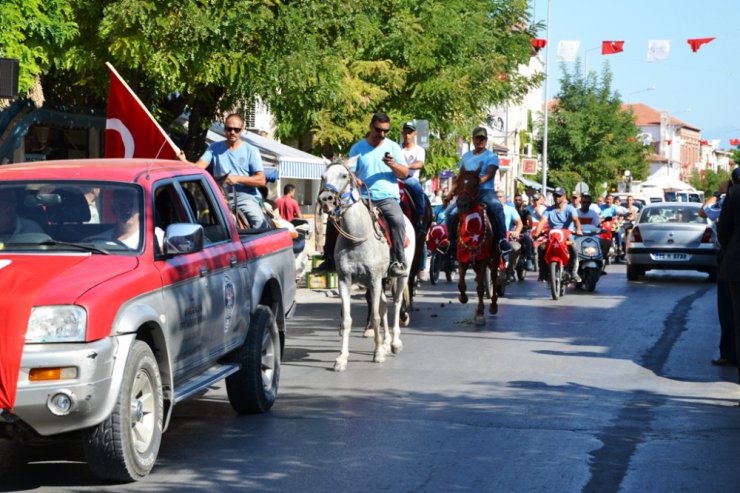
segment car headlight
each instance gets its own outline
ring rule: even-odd
[[[44,306],[32,308],[26,333],[26,343],[83,342],[86,336],[87,316],[86,311],[79,306],[65,305],[58,306]]]

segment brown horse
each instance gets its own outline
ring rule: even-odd
[[[480,185],[480,168],[471,172],[462,168],[456,178],[454,188],[459,215],[457,231],[457,255],[459,275],[458,289],[459,293],[458,299],[463,304],[467,303],[465,275],[468,268],[472,266],[475,272],[476,278],[478,301],[475,318],[476,326],[485,324],[484,307],[484,301],[486,290],[486,281],[490,282],[491,305],[488,312],[495,315],[498,311],[496,287],[497,274],[501,256],[498,239],[494,238],[493,229],[484,204],[479,203],[477,199]],[[486,270],[490,271],[490,280],[486,279]]]

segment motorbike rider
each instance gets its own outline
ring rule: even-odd
[[[514,279],[514,270],[522,249],[521,238],[521,233],[523,229],[523,224],[520,216],[515,207],[506,203],[503,191],[496,191],[497,199],[503,204],[506,228],[509,235],[509,242],[511,247],[511,251],[506,268],[507,278]]]
[[[499,244],[502,255],[512,250],[506,238],[506,229],[504,213],[502,204],[498,201],[494,191],[494,183],[496,174],[499,168],[499,160],[497,155],[487,148],[488,136],[485,127],[476,127],[472,133],[474,148],[463,155],[459,164],[459,169],[463,168],[469,171],[480,169],[481,179],[479,189],[478,202],[485,205],[494,230],[494,236],[499,239]],[[457,239],[458,210],[456,204],[451,204],[446,211],[446,223],[451,242],[453,252]],[[449,197],[454,197],[456,185],[454,181],[449,194],[445,200],[449,201]]]
[[[607,194],[605,198],[604,204],[600,206],[601,209],[600,216],[602,220],[613,217],[614,221],[612,228],[612,233],[614,237],[615,246],[617,258],[619,258],[619,253],[621,250],[621,236],[619,229],[621,222],[621,216],[623,212],[623,208],[614,203],[614,196],[611,194]],[[607,250],[603,252],[608,252],[608,248]]]
[[[592,207],[592,198],[589,193],[584,193],[581,198],[581,202],[580,206],[577,210],[578,217],[582,225],[589,224],[599,227],[601,220],[599,215]],[[600,246],[602,253],[607,252],[610,246],[610,240],[599,237]],[[605,265],[603,270],[602,268],[602,274],[606,276]]]
[[[574,230],[577,235],[582,235],[581,224],[576,211],[568,202],[565,190],[561,187],[557,187],[553,192],[554,205],[550,207],[544,212],[542,220],[538,224],[533,235],[535,238],[540,235],[546,226],[552,229]],[[578,268],[578,257],[574,246],[572,242],[567,242],[569,255],[569,264],[567,268],[573,280],[578,283],[582,281],[577,272]],[[546,246],[544,243],[538,247],[538,258],[540,270],[539,280],[544,281],[544,277],[546,270],[544,257]]]
[[[532,219],[532,214],[528,207],[525,208],[522,194],[518,193],[514,195],[513,202],[522,222],[523,228],[519,238],[519,240],[522,246],[522,253],[524,254],[526,262],[526,268],[529,272],[534,270],[533,260],[534,254],[534,247],[531,232],[533,226]]]

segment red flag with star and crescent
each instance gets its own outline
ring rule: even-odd
[[[459,235],[457,253],[457,261],[464,263],[468,263],[472,261],[490,257],[491,247],[490,241],[484,241],[486,238],[486,228],[485,217],[482,212],[480,204],[478,204],[468,212],[459,216]]]
[[[714,37],[707,37],[705,38],[696,38],[688,39],[687,42],[690,45],[692,52],[697,52],[701,46],[710,42],[716,38]]]
[[[110,84],[106,117],[105,144],[105,158],[144,158],[177,159],[180,151],[156,121],[144,105],[117,72],[110,63],[106,63],[110,76]]]
[[[619,53],[623,51],[624,47],[624,41],[602,41],[602,55],[606,55]]]

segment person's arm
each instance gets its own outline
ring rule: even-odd
[[[487,168],[487,170],[485,176],[481,178],[480,185],[481,185],[486,182],[495,178],[496,171],[498,170],[498,166],[493,164],[489,164]]]
[[[424,167],[425,161],[425,150],[421,147],[417,145],[417,160],[413,162],[408,164],[408,169],[413,170],[420,170]]]
[[[294,216],[298,218],[303,218],[298,202],[294,200],[293,204],[294,208]]]
[[[231,174],[225,179],[224,183],[228,185],[236,185],[238,184],[247,186],[258,187],[265,186],[267,182],[265,175],[263,171],[257,171],[254,175],[250,176],[236,175]]]
[[[404,164],[400,164],[396,159],[392,153],[388,152],[383,158],[384,163],[391,169],[396,177],[401,179],[405,179],[408,175],[408,167]]]
[[[519,214],[517,212],[514,217],[514,221],[515,225],[514,229],[511,235],[512,238],[515,239],[519,238],[523,228],[523,223]]]
[[[577,235],[581,235],[583,234],[580,220],[577,214],[574,211],[573,216],[573,222],[575,225],[575,234]]]

